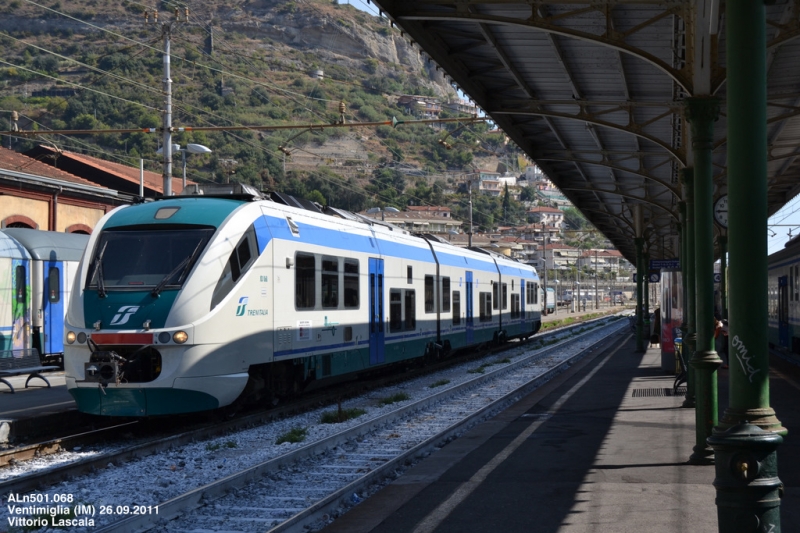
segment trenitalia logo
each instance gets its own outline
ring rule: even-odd
[[[114,326],[126,324],[132,316],[134,314],[139,310],[140,306],[121,306],[114,317],[110,323],[111,326]]]
[[[236,316],[243,316],[245,313],[246,307],[248,303],[249,299],[249,297],[244,296],[246,297],[241,297],[238,301],[239,304],[236,311]]]

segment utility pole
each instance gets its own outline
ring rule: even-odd
[[[599,309],[599,305],[598,284],[598,273],[599,275],[598,266],[598,252],[595,248],[595,305],[595,309]]]
[[[544,230],[545,228],[545,223],[542,223],[542,238],[543,246],[544,268],[544,304],[545,314],[547,314],[548,295],[547,288],[548,284],[547,269],[547,241]],[[554,304],[555,307],[555,301]]]
[[[468,246],[471,248],[473,244],[473,217],[472,190],[472,180],[468,176],[467,184],[469,199],[468,205],[469,223]]]
[[[170,64],[171,44],[171,33],[173,26],[180,21],[179,12],[176,8],[174,21],[162,23],[161,28],[164,46],[163,65],[163,77],[164,105],[162,126],[163,130],[163,196],[172,196],[172,190],[172,85]],[[152,16],[152,24],[158,24],[158,11],[153,11]],[[149,23],[150,13],[145,10],[145,24]],[[185,16],[184,21],[188,23],[188,6],[184,12]]]

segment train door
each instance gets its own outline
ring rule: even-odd
[[[65,307],[64,289],[65,283],[61,262],[45,261],[43,266],[44,282],[43,306],[44,312],[44,336],[41,354],[63,353],[63,339]]]
[[[384,362],[385,355],[384,350],[385,341],[384,320],[384,298],[383,294],[384,260],[376,258],[369,258],[369,308],[370,312],[369,327],[370,336],[369,340],[370,352],[370,365],[379,364]]]
[[[466,281],[466,342],[468,345],[474,343],[474,318],[473,283],[473,272],[467,271],[465,275]]]
[[[789,320],[789,297],[788,276],[783,276],[778,278],[778,324],[779,346],[786,348],[790,348]]]

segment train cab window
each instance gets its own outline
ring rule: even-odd
[[[344,259],[344,284],[344,307],[349,309],[358,308],[360,304],[359,299],[359,262],[355,259]]]
[[[492,321],[492,294],[489,292],[479,292],[479,313],[480,311],[479,320],[482,322]]]
[[[322,256],[321,286],[322,308],[338,308],[339,304],[339,259],[335,257]]]
[[[502,308],[503,310],[508,309],[508,288],[506,283],[502,283]]]
[[[313,254],[297,253],[295,260],[295,307],[298,309],[314,309],[316,301],[316,282],[315,277],[316,272],[315,261],[315,257]]]
[[[249,269],[256,262],[258,249],[255,230],[254,226],[250,226],[238,242],[228,259],[221,276],[216,285],[212,298],[211,308],[213,309],[233,288],[238,281]]]
[[[15,296],[17,302],[25,302],[27,293],[26,288],[26,270],[25,266],[19,265],[15,267]]]
[[[499,284],[496,282],[492,282],[492,289],[491,298],[493,301],[493,309],[499,309]]]
[[[424,280],[425,296],[425,313],[432,313],[435,311],[434,304],[434,276],[425,276]]]
[[[407,282],[408,284],[412,284],[413,282],[413,270],[412,266],[407,266]]]
[[[460,312],[460,291],[452,291],[452,310],[453,314],[452,319],[452,325],[460,325],[461,321]]]
[[[61,299],[60,276],[60,269],[56,267],[50,267],[48,274],[48,301],[51,303],[58,303]]]
[[[450,277],[443,277],[441,281],[442,307],[442,312],[450,312],[451,303],[450,300]]]

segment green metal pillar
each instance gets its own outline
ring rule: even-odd
[[[684,278],[685,294],[684,307],[686,326],[683,339],[684,358],[688,366],[688,372],[687,391],[683,407],[691,408],[695,407],[695,385],[696,379],[694,367],[689,363],[693,356],[696,345],[695,284],[695,242],[694,221],[695,217],[694,210],[694,173],[692,168],[685,168],[682,173],[686,211],[684,232],[686,237],[685,252],[685,259],[682,263]]]
[[[729,326],[730,392],[729,405],[711,441],[715,448],[735,442],[735,458],[719,453],[716,458],[718,523],[720,533],[763,532],[780,533],[780,502],[781,484],[778,477],[776,448],[780,440],[767,441],[752,425],[768,432],[782,434],[786,432],[769,404],[767,265],[767,217],[766,50],[766,10],[763,2],[751,0],[727,0],[725,8],[727,86],[727,153],[729,218],[728,222],[729,268]],[[738,469],[738,483],[727,483],[725,478]]]
[[[650,319],[649,303],[650,297],[649,274],[649,251],[644,253],[643,258],[644,271],[643,288],[643,331],[644,339],[643,341],[645,346],[649,346],[650,332],[650,328],[651,324]]]
[[[729,232],[729,346],[731,363],[730,380],[730,401],[720,426],[725,429],[745,420],[768,431],[785,432],[769,403],[769,391],[767,269],[767,187],[766,164],[767,153],[766,124],[766,19],[764,3],[750,0],[729,0],[726,7],[728,81],[727,86]]]
[[[720,271],[721,275],[720,288],[720,316],[724,319],[728,319],[728,306],[727,283],[727,235],[720,235],[718,238],[720,253]]]
[[[644,239],[640,237],[635,238],[636,254],[636,269],[637,273],[636,286],[637,301],[636,302],[636,352],[645,352],[644,338],[643,333],[644,328],[642,308],[643,304],[643,279],[645,275],[643,249]]]
[[[689,464],[710,464],[713,451],[707,441],[718,422],[718,389],[716,369],[723,363],[714,348],[714,303],[713,270],[714,259],[712,199],[713,191],[712,157],[714,122],[718,119],[720,104],[717,97],[695,97],[686,99],[685,116],[691,125],[694,160],[694,243],[695,257],[694,266],[695,288],[696,346],[690,364],[695,370],[696,428],[696,443]]]

